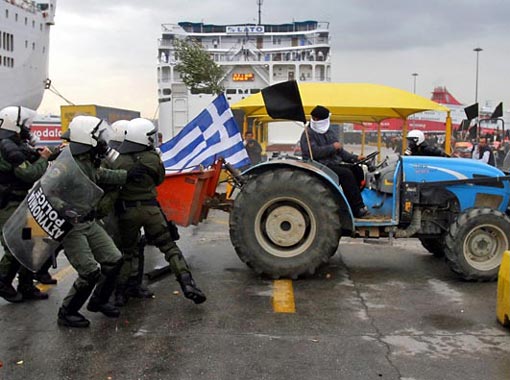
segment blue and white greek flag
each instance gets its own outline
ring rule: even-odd
[[[190,122],[175,136],[170,140],[164,143],[160,147],[165,168],[167,172],[179,172],[192,170],[200,166],[206,167],[212,165],[218,157],[222,157],[237,169],[251,163],[244,147],[240,132],[224,94],[220,94],[212,103]]]

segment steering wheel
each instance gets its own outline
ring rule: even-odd
[[[374,151],[368,155],[363,159],[356,162],[354,163],[357,165],[365,164],[366,163],[374,159],[379,153],[379,151]]]

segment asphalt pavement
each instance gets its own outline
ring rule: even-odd
[[[111,319],[83,310],[92,323],[89,329],[72,329],[59,327],[56,322],[57,310],[77,275],[62,254],[58,261],[59,267],[52,271],[60,282],[55,286],[41,286],[50,293],[50,300],[11,304],[0,298],[0,380],[103,379],[107,380],[168,379],[294,379],[391,379],[414,380],[443,379],[510,379],[510,330],[500,326],[496,319],[496,283],[471,283],[462,281],[439,259],[429,254],[416,239],[398,240],[391,245],[385,240],[342,239],[337,254],[314,275],[295,281],[275,281],[258,276],[239,260],[230,242],[228,231],[228,214],[213,210],[207,220],[199,225],[180,229],[181,239],[178,243],[191,266],[197,283],[209,298],[203,305],[196,305],[183,297],[173,275],[166,274],[149,283],[156,297],[144,300],[131,299],[119,319]],[[153,246],[146,249],[146,271],[161,268],[165,265],[163,257]],[[359,146],[345,147],[359,154]],[[383,158],[392,152],[383,149]],[[366,155],[376,147],[367,147]]]
[[[215,210],[203,224],[182,229],[180,244],[192,268],[196,281],[209,298],[203,305],[196,305],[183,297],[172,274],[163,276],[149,284],[156,298],[144,300],[131,299],[118,320],[85,311],[92,323],[89,329],[70,329],[57,326],[56,319],[57,310],[76,275],[63,256],[59,261],[59,267],[52,272],[60,279],[58,285],[49,287],[50,300],[11,304],[0,299],[0,380],[63,379],[247,379],[415,379],[510,379],[510,331],[500,326],[496,319],[496,283],[470,283],[459,280],[443,261],[426,252],[417,240],[401,240],[390,246],[382,240],[365,242],[358,239],[342,238],[337,254],[313,276],[287,283],[283,296],[294,308],[277,311],[277,291],[282,284],[256,275],[237,258],[228,236],[228,214]],[[148,270],[164,266],[163,257],[153,246],[146,251]]]

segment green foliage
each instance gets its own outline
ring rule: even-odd
[[[179,62],[174,68],[181,73],[183,81],[192,93],[211,93],[218,94],[224,91],[219,83],[222,78],[224,73],[220,66],[216,64],[209,54],[202,47],[199,43],[191,40],[183,40],[175,39],[174,44],[175,51]]]

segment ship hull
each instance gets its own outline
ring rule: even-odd
[[[0,1],[0,13],[2,17],[2,37],[3,43],[0,49],[0,109],[9,105],[20,105],[36,110],[42,102],[48,76],[49,50],[49,40],[50,28],[53,23],[56,1],[42,1],[37,4],[16,0],[11,1]],[[44,10],[38,7],[43,5],[48,7]]]

